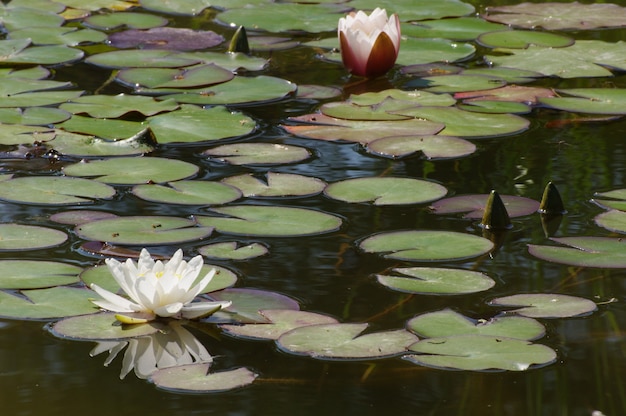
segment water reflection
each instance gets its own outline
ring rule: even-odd
[[[122,368],[120,374],[120,379],[124,379],[133,369],[138,378],[145,379],[159,369],[194,363],[212,363],[212,356],[194,335],[184,328],[180,322],[171,321],[164,329],[148,336],[144,336],[120,341],[100,341],[89,353],[93,357],[108,351],[108,356],[103,365],[108,367],[115,359],[119,353],[125,349],[122,361]]]

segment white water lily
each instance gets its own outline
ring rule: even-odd
[[[91,301],[95,304],[104,309],[120,314],[115,317],[123,323],[134,323],[145,322],[160,317],[172,317],[192,319],[209,315],[223,308],[230,306],[231,302],[219,301],[201,301],[193,302],[196,296],[204,290],[215,274],[215,269],[211,270],[199,283],[192,287],[201,270],[203,263],[203,257],[199,255],[187,262],[183,259],[183,250],[178,250],[168,262],[155,261],[146,249],[142,249],[137,265],[129,258],[124,264],[112,258],[105,261],[115,280],[130,299],[115,294],[94,284],[89,286],[104,299]],[[123,315],[139,313],[141,317]]]

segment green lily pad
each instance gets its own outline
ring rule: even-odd
[[[168,14],[183,15],[189,15],[194,16],[200,14],[205,9],[214,6],[219,6],[225,1],[221,0],[178,0],[174,2],[165,2],[158,0],[140,0],[141,6],[146,9]],[[230,0],[231,7],[236,7],[239,2],[238,0]]]
[[[67,241],[68,237],[64,232],[54,229],[36,226],[8,223],[2,223],[0,226],[0,251],[12,251],[16,250],[20,251],[27,250],[43,249],[58,246]]]
[[[606,209],[615,209],[623,211],[626,211],[626,189],[618,189],[610,191],[594,193],[594,197],[591,201],[597,204]]]
[[[458,336],[426,339],[413,344],[410,348],[411,352],[417,353],[404,356],[403,358],[415,364],[431,367],[476,371],[494,370],[517,371],[526,371],[534,365],[544,365],[554,362],[557,357],[555,351],[545,345],[535,344],[522,340],[502,337],[475,335]]]
[[[110,13],[96,14],[86,17],[83,21],[84,24],[90,27],[105,30],[110,30],[122,27],[126,27],[136,29],[146,29],[163,26],[167,25],[168,21],[163,17],[145,13],[123,12],[118,12],[116,13]]]
[[[184,68],[132,68],[121,70],[116,75],[117,80],[126,85],[136,88],[144,87],[151,88],[189,88],[217,84],[230,81],[235,75],[230,71],[213,64],[201,65]]]
[[[232,325],[228,324],[220,325],[221,329],[231,336],[253,339],[257,339],[278,340],[280,336],[293,329],[305,326],[324,324],[335,324],[339,323],[335,318],[328,316],[315,313],[297,310],[281,309],[273,310],[262,310],[258,312],[267,319],[268,323],[260,323],[237,325]]]
[[[207,238],[213,231],[213,227],[197,226],[195,221],[183,218],[160,216],[130,216],[108,219],[104,219],[78,225],[74,230],[77,235],[87,240],[108,242],[112,244],[150,246],[159,245],[174,244]]]
[[[54,28],[62,25],[66,21],[63,17],[57,14],[65,8],[60,4],[48,4],[49,7],[41,8],[41,4],[37,5],[40,7],[21,7],[15,2],[10,2],[16,4],[5,5],[4,3],[0,9],[0,20],[4,29],[9,32],[27,27],[37,26]]]
[[[428,91],[436,93],[448,93],[468,91],[483,90],[501,87],[505,85],[506,81],[496,78],[483,75],[468,75],[462,74],[427,77],[420,78],[420,82]],[[413,82],[411,86],[416,86]]]
[[[489,195],[487,194],[470,194],[468,195],[460,195],[440,200],[432,204],[430,208],[436,214],[442,214],[465,213],[462,218],[475,219],[480,219],[484,216],[484,211]],[[528,198],[509,195],[500,195],[501,198],[510,217],[516,217],[529,215],[535,213],[539,208],[540,202]]]
[[[54,133],[48,128],[34,126],[14,125],[8,124],[1,127],[0,132],[0,145],[7,145],[32,144],[35,142],[43,140],[48,140],[54,138]]]
[[[47,106],[62,103],[79,98],[83,93],[83,91],[38,91],[36,92],[23,93],[14,95],[0,95],[0,108],[7,108],[30,107],[39,106]]]
[[[170,100],[162,101],[158,101],[150,97],[119,94],[114,96],[106,95],[92,95],[79,97],[66,104],[62,104],[59,108],[74,114],[87,114],[96,118],[117,118],[132,112],[138,112],[148,116],[157,114],[163,112],[170,112],[178,108],[177,104]]]
[[[531,45],[535,45],[555,48],[571,46],[575,42],[572,38],[552,33],[537,31],[513,30],[504,30],[481,34],[476,40],[480,45],[492,48],[526,48]]]
[[[281,335],[276,342],[279,349],[292,354],[310,356],[317,359],[330,360],[341,359],[345,360],[385,358],[403,353],[409,346],[417,341],[417,337],[406,330],[396,330],[370,333],[358,336],[367,328],[368,323],[358,324],[350,324],[336,323],[334,324],[321,324],[298,327]]]
[[[45,141],[45,145],[64,155],[80,156],[84,157],[107,156],[124,156],[139,155],[149,153],[153,151],[154,147],[145,143],[144,137],[149,132],[145,129],[138,134],[127,139],[119,140],[108,140],[86,135],[66,132],[57,130],[53,139]],[[118,120],[108,120],[111,121],[120,121]]]
[[[265,245],[258,243],[253,243],[245,245],[240,244],[234,241],[216,243],[203,246],[198,248],[198,252],[205,257],[226,260],[247,260],[267,254],[269,251]]]
[[[63,122],[71,117],[71,114],[60,109],[45,107],[29,107],[24,109],[16,108],[0,108],[0,123],[30,125],[39,125],[44,126]]]
[[[469,69],[465,69],[461,72],[465,74],[480,75],[484,75],[501,79],[510,84],[522,84],[532,82],[544,76],[539,72],[513,68],[499,67],[474,67]],[[517,87],[516,85],[509,85],[503,88],[512,88]]]
[[[305,148],[297,146],[261,142],[257,143],[245,142],[218,146],[204,151],[203,155],[207,156],[211,159],[216,159],[234,165],[260,165],[294,163],[308,159],[312,154]]]
[[[202,105],[237,104],[257,104],[262,102],[279,100],[294,94],[296,90],[297,86],[289,81],[279,78],[264,75],[256,77],[247,77],[237,76],[228,82],[200,89],[189,90],[184,92],[167,95],[166,98],[182,103]],[[151,91],[141,90],[137,90],[142,93],[151,92]]]
[[[183,55],[177,52],[166,50],[156,50],[145,49],[141,50],[118,50],[91,55],[85,59],[85,62],[100,67],[117,69],[134,67],[141,68],[153,67],[154,68],[176,68],[189,66],[199,64],[201,60],[188,55]]]
[[[402,35],[415,38],[443,38],[458,41],[469,41],[474,40],[480,35],[484,33],[506,29],[506,26],[500,24],[489,22],[477,17],[460,17],[454,18],[420,21],[409,24],[401,24]]]
[[[545,327],[535,319],[517,316],[510,316],[496,317],[489,320],[475,320],[462,315],[450,309],[439,310],[414,317],[407,322],[407,328],[422,337],[431,338],[471,335],[479,335],[511,338],[530,341],[538,339],[545,335]]]
[[[477,138],[487,138],[517,134],[529,128],[529,120],[512,114],[487,114],[470,112],[450,107],[419,107],[413,109],[400,111],[399,113],[425,119],[434,123],[444,123],[445,127],[439,134],[454,136]]]
[[[201,181],[184,181],[169,182],[167,185],[147,184],[136,185],[132,190],[133,194],[142,199],[154,202],[169,204],[196,205],[215,205],[224,204],[238,199],[243,195],[235,188],[219,182]]]
[[[216,265],[204,264],[194,284],[199,283],[212,269],[216,269],[216,273],[202,293],[208,293],[228,288],[234,285],[237,280],[237,275],[229,269]],[[111,292],[116,293],[120,291],[120,286],[113,277],[108,267],[102,265],[86,269],[80,274],[80,279],[88,286],[93,283]]]
[[[86,1],[82,0],[63,0],[64,5],[70,8],[82,10],[93,11],[97,11],[101,9],[119,10],[123,11],[136,6],[134,2],[119,0],[90,0]]]
[[[258,375],[250,370],[242,367],[230,370],[215,372],[209,372],[210,364],[204,363],[198,363],[171,367],[160,369],[151,374],[149,379],[157,388],[171,392],[204,393],[221,392],[243,387],[254,382]]]
[[[616,268],[626,268],[626,241],[620,238],[598,237],[584,237],[571,237],[551,238],[551,240],[570,247],[538,245],[528,244],[528,250],[530,254],[541,259],[557,263],[565,264],[583,267]]]
[[[473,271],[458,269],[432,268],[420,267],[412,267],[408,268],[395,268],[391,271],[399,275],[381,274],[377,274],[376,277],[379,283],[393,290],[409,293],[436,294],[460,294],[481,292],[489,289],[495,285],[495,281],[488,276],[482,273]]]
[[[461,100],[465,103],[470,103],[474,104],[481,101],[487,101],[492,102],[496,101],[532,104],[536,104],[538,100],[547,97],[554,97],[556,93],[552,89],[537,87],[533,87],[513,85],[507,85],[502,87],[494,89],[460,92],[455,93],[454,97]]]
[[[15,30],[10,33],[10,39],[30,39],[34,45],[60,45],[75,46],[86,43],[97,43],[104,42],[107,38],[106,34],[92,29],[86,29],[78,30],[77,28],[67,27],[33,27]]]
[[[200,225],[214,228],[221,233],[258,236],[279,237],[301,236],[322,234],[338,230],[343,222],[339,217],[324,212],[302,208],[275,206],[241,205],[210,209],[219,216],[197,216],[196,219]]]
[[[521,294],[496,298],[488,303],[493,306],[505,306],[518,308],[508,312],[528,317],[537,318],[558,318],[573,317],[587,315],[597,310],[596,304],[588,299],[566,295],[559,294],[537,293],[531,294]]]
[[[618,88],[578,88],[574,89],[570,89],[556,90],[560,94],[565,94],[570,96],[540,98],[540,103],[549,107],[571,112],[594,114],[614,114],[621,115],[626,114],[626,90]]]
[[[81,59],[84,54],[81,50],[62,45],[46,46],[33,46],[26,48],[23,41],[30,43],[30,39],[18,39],[14,40],[4,40],[0,41],[0,63],[5,64],[30,64],[53,65],[72,62]]]
[[[83,270],[80,267],[65,263],[49,261],[21,260],[0,260],[0,266],[3,272],[0,278],[0,289],[31,289],[73,284],[79,281],[78,274]]]
[[[50,220],[61,224],[76,225],[101,219],[118,217],[117,215],[110,212],[99,211],[83,209],[78,209],[76,210],[62,211],[51,215],[49,218]]]
[[[496,65],[539,72],[546,76],[554,76],[562,78],[597,77],[605,77],[613,75],[609,68],[620,70],[626,70],[626,64],[622,58],[626,50],[626,43],[622,41],[612,43],[596,40],[579,40],[571,46],[562,48],[550,48],[532,45],[525,49],[508,49],[510,55],[500,56],[485,56],[486,60]]]
[[[423,0],[417,3],[411,0],[353,0],[348,4],[357,10],[373,10],[377,7],[386,9],[388,11],[397,13],[403,21],[416,21],[436,19],[440,19],[446,17],[458,17],[472,14],[475,10],[471,4],[457,0]]]
[[[476,146],[472,143],[466,140],[456,137],[440,135],[428,135],[424,136],[404,136],[386,137],[374,140],[366,144],[366,148],[368,152],[381,156],[391,158],[403,158],[418,155],[422,155],[427,159],[443,159],[460,158],[471,154],[476,151]]]
[[[184,143],[219,140],[230,137],[241,136],[251,133],[257,127],[253,119],[240,113],[229,112],[225,107],[216,107],[205,109],[190,105],[182,105],[178,111],[174,111],[148,118],[148,124],[159,143]]]
[[[474,45],[467,43],[461,43],[445,39],[420,39],[416,38],[402,37],[400,44],[400,50],[396,63],[400,65],[407,65],[424,64],[436,62],[453,62],[462,61],[470,58],[476,51]]]
[[[243,53],[231,52],[222,53],[218,52],[202,51],[194,51],[192,52],[182,52],[179,56],[200,61],[198,62],[205,65],[214,64],[221,67],[235,72],[242,69],[250,71],[259,71],[265,68],[268,64],[270,60],[260,57],[252,56]]]
[[[458,108],[467,111],[472,111],[481,113],[500,114],[526,114],[531,112],[531,108],[525,104],[517,102],[494,101],[482,100],[478,100],[459,105]]]
[[[379,177],[365,177],[344,180],[328,185],[324,191],[325,195],[333,199],[351,203],[366,202],[370,202],[375,205],[392,205],[415,204],[431,202],[444,196],[447,194],[447,189],[441,185],[435,183],[417,179],[407,178]]]
[[[232,305],[225,310],[220,310],[202,321],[214,323],[238,324],[257,323],[262,324],[270,321],[258,311],[280,309],[299,310],[299,304],[293,299],[281,294],[273,292],[246,288],[231,288],[216,292],[211,293],[211,298],[217,301],[231,301]]]
[[[78,115],[72,115],[70,119],[56,126],[70,132],[92,135],[102,139],[116,140],[129,138],[136,135],[147,127],[144,123],[132,121],[113,119],[107,119],[87,117]]]
[[[263,176],[251,174],[245,174],[223,178],[221,182],[240,189],[243,194],[246,198],[310,196],[320,193],[326,186],[325,182],[317,178],[294,174],[273,172],[269,171]]]
[[[288,121],[307,123],[295,125],[282,125],[284,129],[295,135],[313,139],[333,141],[340,140],[365,144],[380,138],[393,136],[412,135],[433,135],[445,128],[443,123],[430,121],[422,119],[412,119],[396,121],[357,121],[337,119],[320,114],[310,114],[305,116],[291,117]]]
[[[18,295],[10,293],[4,291],[0,291],[0,316],[9,319],[26,319],[43,320],[59,318],[78,315],[84,315],[98,312],[98,309],[93,305],[89,299],[94,296],[91,290],[67,287],[52,287],[54,288],[26,290],[21,291]]]
[[[69,176],[84,177],[89,177],[95,180],[109,184],[128,185],[147,183],[164,183],[188,178],[193,176],[200,170],[196,165],[178,160],[153,157],[120,157],[118,158],[81,162],[64,167],[64,173]]]
[[[31,176],[29,177],[19,177],[0,182],[0,199],[7,201],[31,204],[56,205],[77,205],[94,202],[101,199],[111,199],[116,193],[114,188],[105,184],[87,179],[64,177],[49,177]]]
[[[132,325],[121,325],[116,319],[113,313],[96,313],[94,314],[69,317],[54,323],[48,327],[49,332],[60,338],[75,340],[89,340],[93,341],[106,340],[120,340],[150,335],[162,330],[162,326],[154,322]]]
[[[487,239],[473,235],[448,231],[410,230],[408,231],[398,231],[386,232],[373,235],[361,241],[358,246],[366,253],[381,253],[385,258],[401,260],[429,262],[438,261],[450,261],[463,260],[480,256],[492,250],[494,244]]]
[[[434,93],[421,90],[410,90],[388,89],[383,91],[349,95],[349,102],[354,105],[378,107],[388,104],[394,104],[396,110],[402,107],[412,107],[416,105],[423,106],[439,106],[446,107],[454,105],[456,101],[451,95],[447,94]]]
[[[596,3],[582,4],[578,2],[558,3],[554,2],[530,3],[525,2],[520,4],[494,7],[487,7],[487,14],[483,16],[486,20],[529,29],[541,27],[547,30],[589,30],[608,27],[626,27],[626,8],[613,4]]]
[[[618,210],[612,210],[598,215],[594,218],[594,222],[599,226],[614,232],[625,234],[626,232],[626,212]]]
[[[145,30],[133,29],[112,33],[108,38],[111,45],[117,48],[157,49],[161,49],[181,51],[207,49],[221,44],[224,40],[222,36],[212,31],[208,31],[194,30],[186,28],[164,27],[158,27]]]

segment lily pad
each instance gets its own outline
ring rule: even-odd
[[[109,219],[105,219],[78,225],[74,231],[82,238],[94,241],[102,241],[120,245],[133,245],[148,246],[173,244],[204,239],[212,233],[213,228],[205,226],[198,227],[195,221],[183,218],[160,216],[129,216]]]
[[[0,182],[0,199],[7,201],[29,204],[56,205],[77,205],[94,202],[101,199],[111,199],[116,193],[114,188],[105,184],[87,179],[78,178],[29,176],[15,178]]]
[[[245,197],[249,198],[270,197],[278,197],[311,196],[320,193],[326,186],[325,182],[317,178],[294,174],[273,172],[266,172],[265,177],[251,174],[245,174],[224,178],[221,182],[240,189]]]
[[[556,95],[554,90],[546,88],[514,85],[508,85],[494,89],[460,92],[455,93],[454,98],[464,100],[464,103],[474,103],[478,101],[495,101],[510,102],[530,104],[536,104],[538,100],[547,97],[553,97]]]
[[[62,103],[79,98],[83,93],[83,91],[35,91],[37,92],[22,93],[14,95],[0,95],[0,107],[5,108],[31,107],[38,106],[45,106]],[[2,81],[5,82],[12,82],[10,81]]]
[[[176,68],[194,65],[202,62],[200,58],[193,57],[188,55],[183,55],[177,52],[166,50],[152,50],[146,49],[144,50],[118,50],[91,55],[85,59],[86,63],[106,68],[130,68],[134,67],[141,68],[151,67],[166,68]]]
[[[76,225],[101,219],[118,217],[116,214],[109,212],[81,209],[76,210],[62,211],[50,216],[50,220],[61,224]]]
[[[54,323],[48,327],[49,331],[54,335],[60,338],[76,340],[120,340],[149,335],[157,332],[163,330],[162,326],[154,322],[132,325],[121,325],[116,319],[113,313],[96,313],[96,314],[77,316],[66,318]]]
[[[352,203],[369,202],[375,205],[397,205],[427,203],[443,197],[447,194],[447,189],[439,184],[422,180],[409,178],[377,177],[364,177],[344,180],[328,185],[324,191],[325,195],[333,199]]]
[[[231,301],[232,305],[226,310],[220,310],[203,320],[209,322],[216,323],[239,324],[257,323],[261,324],[269,322],[267,318],[258,312],[264,310],[285,309],[294,311],[299,309],[299,304],[293,299],[279,293],[255,289],[243,288],[232,288],[212,293],[211,298],[217,301]]]
[[[576,89],[570,89],[556,90],[560,94],[565,94],[571,96],[549,97],[540,99],[540,103],[549,107],[571,112],[594,114],[614,114],[621,115],[626,114],[626,90],[618,88],[578,88]]]
[[[41,249],[53,247],[63,244],[69,237],[63,232],[54,229],[37,226],[8,223],[2,223],[0,226],[0,251],[7,251],[20,250],[18,251]]]
[[[391,271],[398,274],[377,274],[376,277],[379,283],[393,290],[410,293],[452,295],[481,292],[489,289],[495,285],[495,281],[488,276],[479,272],[460,269],[431,268],[421,267],[411,267],[409,268],[395,268]]]
[[[531,294],[520,294],[496,298],[488,303],[493,306],[506,306],[518,308],[508,312],[528,317],[537,318],[560,318],[581,316],[590,314],[597,309],[596,304],[588,299],[566,295],[559,294],[537,293]]]
[[[240,113],[231,112],[223,107],[216,107],[205,109],[190,105],[184,105],[178,110],[148,118],[148,125],[155,135],[158,142],[162,144],[169,143],[185,143],[205,141],[212,141],[230,137],[241,136],[251,133],[257,127],[253,119]]]
[[[611,231],[618,232],[616,233],[626,234],[626,212],[618,210],[611,210],[607,212],[597,215],[594,219],[595,223],[600,226]],[[0,181],[0,185],[2,184]]]
[[[419,341],[410,347],[411,351],[417,353],[404,356],[403,358],[415,364],[432,367],[476,371],[496,370],[515,371],[526,371],[534,365],[544,365],[554,362],[557,357],[555,351],[544,345],[531,343],[523,340],[502,337],[475,335],[432,338]]]
[[[505,85],[505,81],[497,78],[483,75],[464,74],[460,74],[425,77],[421,78],[420,82],[428,91],[436,93],[447,93],[491,89],[501,87]],[[415,86],[414,82],[411,86]]]
[[[472,143],[464,139],[450,136],[438,135],[427,135],[423,136],[406,136],[384,137],[367,143],[366,148],[370,153],[389,158],[403,158],[418,155],[422,155],[427,159],[447,159],[464,157],[473,153],[476,151],[476,146]]]
[[[209,372],[210,363],[197,363],[192,364],[170,367],[158,370],[151,374],[149,380],[156,385],[156,387],[164,390],[176,392],[199,393],[221,392],[243,387],[252,383],[258,375],[247,368],[242,367],[232,370],[228,370],[216,372]]]
[[[116,13],[111,13],[95,14],[87,17],[82,21],[87,26],[104,30],[110,30],[122,27],[126,27],[134,29],[148,29],[167,25],[168,21],[163,17],[145,13],[123,12],[118,12]]]
[[[23,43],[15,43],[23,40],[18,38],[15,40],[4,40],[0,41],[0,52],[4,54],[0,56],[0,63],[5,64],[31,64],[54,65],[76,61],[82,58],[85,54],[80,50],[63,45],[22,47]],[[25,39],[29,44],[31,39]]]
[[[276,237],[280,236],[284,237],[295,236],[316,235],[335,231],[340,228],[342,221],[339,217],[320,211],[302,208],[278,206],[242,205],[210,209],[217,216],[197,216],[196,219],[201,226],[213,227],[221,233],[244,235]]]
[[[82,162],[64,167],[64,173],[69,176],[88,177],[98,181],[110,184],[127,185],[146,183],[161,183],[185,179],[193,176],[200,170],[196,165],[178,160],[153,157],[120,157],[118,158]]]
[[[359,248],[368,253],[380,253],[386,258],[390,259],[427,262],[463,260],[480,256],[489,252],[493,247],[493,243],[487,239],[473,235],[448,231],[412,230],[379,233],[366,238],[359,243]]]
[[[456,18],[440,19],[414,22],[411,24],[401,24],[402,35],[417,38],[442,38],[460,41],[468,41],[475,40],[480,34],[506,29],[506,26],[500,24],[489,22],[477,17],[460,17]]]
[[[126,139],[136,135],[146,128],[145,123],[125,120],[103,118],[95,118],[77,115],[72,115],[70,119],[56,126],[70,132],[88,134],[99,138],[113,140]]]
[[[31,289],[73,284],[79,282],[78,275],[83,269],[71,264],[49,261],[23,260],[0,260],[0,266],[3,272],[0,278],[0,289]]]
[[[153,151],[155,147],[146,143],[150,140],[143,140],[147,133],[147,128],[136,135],[127,139],[119,140],[109,140],[87,135],[65,132],[58,130],[55,133],[54,138],[45,142],[46,146],[63,155],[81,156],[85,157],[108,156],[124,156],[139,155],[149,153]],[[109,121],[120,121],[118,120],[106,120]]]
[[[132,190],[133,194],[145,200],[161,203],[170,204],[195,205],[213,205],[224,204],[238,199],[242,196],[239,190],[231,186],[217,182],[194,180],[196,181],[183,181],[169,182],[167,186],[155,184],[146,184],[136,185]]]
[[[599,237],[584,237],[572,237],[550,238],[553,241],[570,247],[538,245],[528,244],[528,250],[530,254],[541,259],[557,263],[565,264],[583,267],[614,268],[626,268],[626,241],[621,238]]]
[[[65,7],[59,3],[55,4],[50,4],[54,2],[49,2],[44,8],[42,4],[37,5],[40,7],[27,7],[21,6],[16,2],[10,2],[15,4],[4,5],[4,2],[0,8],[0,20],[5,31],[11,31],[33,26],[48,27],[52,28],[60,26],[64,23],[65,19],[58,14]]]
[[[220,328],[228,334],[232,336],[244,338],[275,340],[279,339],[281,335],[293,329],[305,326],[324,324],[334,324],[339,323],[335,318],[328,316],[315,313],[297,310],[281,309],[273,310],[262,310],[258,312],[267,319],[268,323],[260,323],[237,325],[229,325],[231,324],[220,325]]]
[[[411,0],[353,0],[348,4],[357,10],[372,10],[378,7],[397,13],[401,17],[402,21],[419,21],[424,20],[439,19],[447,17],[458,17],[472,14],[475,10],[471,4],[458,0],[423,0],[417,3]]]
[[[591,201],[599,205],[604,208],[609,209],[615,209],[623,211],[626,211],[626,189],[617,189],[612,191],[594,193],[594,197]]]
[[[450,309],[439,310],[414,317],[407,322],[407,328],[422,337],[431,338],[471,335],[480,335],[512,338],[530,341],[538,339],[545,335],[545,327],[535,319],[517,316],[509,316],[497,317],[487,320],[477,320],[471,319]]]
[[[99,310],[93,305],[89,299],[94,296],[91,290],[67,287],[54,287],[52,288],[42,289],[24,290],[16,294],[0,291],[0,316],[9,319],[26,319],[43,320],[95,313]]]
[[[205,257],[226,260],[247,260],[267,254],[269,251],[265,245],[258,243],[253,243],[246,245],[239,244],[238,242],[232,241],[226,242],[216,243],[204,246],[198,248],[198,252]]]
[[[462,218],[475,219],[480,219],[484,216],[484,211],[489,195],[487,194],[471,194],[467,195],[460,195],[440,200],[434,203],[430,207],[435,214],[444,214],[465,213]],[[528,198],[509,195],[500,195],[501,198],[510,217],[519,217],[534,214],[539,208],[540,202]]]
[[[492,7],[487,7],[487,14],[483,16],[487,20],[504,24],[531,29],[541,27],[547,30],[589,30],[610,27],[626,27],[626,8],[613,4],[596,3],[584,4],[577,2],[559,3],[553,2],[531,3],[525,2],[520,4]]]
[[[89,29],[78,30],[77,28],[67,27],[33,27],[16,30],[10,33],[10,39],[30,39],[34,45],[60,45],[75,46],[87,43],[99,43],[105,41],[107,38],[106,34],[95,30]]]
[[[178,108],[178,104],[170,100],[161,101],[157,101],[150,97],[129,95],[125,94],[119,94],[114,96],[108,95],[91,95],[79,97],[66,104],[62,104],[59,108],[74,114],[87,114],[96,118],[118,118],[128,113],[137,112],[147,116],[154,115],[163,112],[170,112]]]
[[[199,65],[180,69],[178,68],[132,68],[121,70],[116,75],[117,80],[126,85],[136,88],[144,87],[153,89],[156,88],[189,88],[217,84],[230,81],[235,75],[230,71],[213,64],[207,65]]]
[[[0,123],[30,125],[37,125],[44,126],[63,122],[71,117],[71,114],[60,109],[44,107],[29,107],[24,109],[16,108],[0,108]]]
[[[146,30],[132,29],[120,32],[115,32],[109,36],[109,40],[112,46],[123,49],[128,48],[151,49],[163,49],[181,51],[207,49],[221,44],[224,40],[222,36],[212,31],[201,31],[184,28],[162,27],[157,27]]]
[[[203,155],[207,156],[211,159],[216,159],[234,165],[268,165],[300,162],[300,161],[308,159],[311,155],[307,149],[298,146],[269,143],[262,142],[258,143],[245,142],[218,146],[210,149],[203,152]]]
[[[476,40],[480,45],[492,48],[527,48],[530,44],[535,45],[556,48],[570,46],[575,42],[573,38],[547,32],[535,31],[513,30],[505,30],[481,34]]]

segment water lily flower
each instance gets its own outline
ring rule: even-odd
[[[95,304],[104,309],[119,313],[115,318],[124,323],[137,323],[146,322],[157,317],[172,317],[190,319],[198,318],[209,315],[223,308],[230,306],[231,302],[193,301],[207,286],[215,274],[215,269],[211,270],[199,283],[192,287],[203,266],[203,259],[200,255],[187,262],[182,259],[183,255],[182,250],[178,250],[168,262],[155,261],[146,249],[142,249],[137,265],[129,258],[124,264],[112,258],[105,261],[114,278],[128,297],[123,297],[102,288],[95,284],[91,284],[91,288],[101,296],[103,300],[91,300]]]
[[[385,9],[376,8],[369,16],[364,11],[353,12],[345,17],[339,19],[338,30],[342,60],[346,68],[354,75],[370,78],[374,78],[383,75],[393,67],[399,52],[401,33],[400,25],[397,14],[393,14],[389,19]]]

